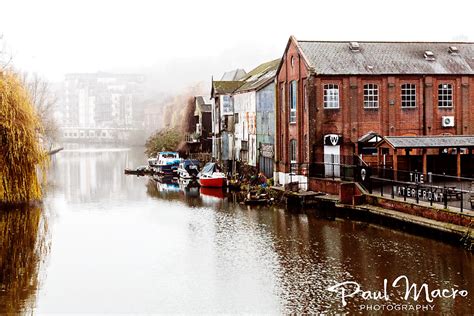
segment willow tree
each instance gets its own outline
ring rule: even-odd
[[[42,170],[43,180],[47,156],[41,145],[39,136],[42,132],[42,126],[33,106],[30,96],[18,76],[10,72],[0,73],[0,180],[0,202],[12,204],[41,199],[42,193],[38,170]]]

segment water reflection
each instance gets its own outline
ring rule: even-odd
[[[0,210],[0,313],[5,314],[14,314],[20,311],[25,312],[32,312],[35,304],[37,290],[40,285],[40,273],[41,267],[44,262],[49,251],[49,244],[47,236],[48,230],[48,225],[41,206],[24,206],[22,207],[10,208],[2,207]]]
[[[26,305],[31,309],[37,296],[35,313],[272,313],[287,314],[291,313],[344,312],[359,313],[360,298],[351,299],[348,306],[342,308],[339,299],[325,289],[341,281],[356,281],[366,290],[381,290],[384,278],[392,279],[404,273],[417,284],[425,282],[432,287],[457,287],[474,293],[473,255],[462,249],[440,242],[371,224],[328,218],[323,210],[297,214],[287,212],[277,207],[254,207],[241,204],[238,195],[219,190],[200,188],[194,182],[163,181],[149,177],[123,176],[123,168],[140,166],[145,160],[142,149],[87,149],[75,148],[58,154],[52,166],[51,176],[53,183],[45,201],[57,216],[51,233],[52,247],[45,282],[23,282],[16,287],[23,297],[15,303],[10,299],[4,300],[7,291],[1,291],[0,302],[11,302],[7,311],[22,311]],[[435,301],[437,313],[471,314],[473,309],[472,294],[466,299],[439,299]],[[12,249],[23,249],[38,262],[42,260],[39,252],[27,241],[21,241],[22,229],[13,227],[5,230],[3,225],[1,231],[11,236],[5,246],[20,244]],[[10,270],[25,271],[21,266],[2,272],[2,280],[9,276],[10,284],[24,274],[18,271],[16,275]],[[33,222],[24,228],[31,231],[43,225]],[[16,258],[24,254],[18,251],[5,257]],[[27,233],[40,241],[41,233]],[[14,222],[29,223],[27,215],[20,215],[27,217]],[[20,264],[11,259],[9,265]],[[396,296],[392,302],[401,302]]]
[[[428,284],[431,290],[456,288],[474,291],[472,261],[472,254],[454,246],[437,241],[372,224],[327,218],[324,211],[312,210],[300,214],[289,213],[277,207],[254,207],[242,205],[237,196],[219,189],[199,188],[199,194],[186,195],[187,186],[180,184],[178,191],[176,186],[167,186],[153,181],[148,183],[147,193],[151,196],[170,201],[180,201],[191,207],[212,207],[214,211],[214,244],[217,252],[224,251],[225,255],[219,257],[218,261],[235,266],[235,260],[246,260],[237,264],[242,274],[229,277],[242,278],[252,270],[247,264],[257,266],[261,263],[266,267],[258,271],[267,277],[266,281],[279,302],[278,312],[286,313],[363,313],[361,305],[381,304],[380,300],[364,300],[360,297],[350,298],[348,306],[342,307],[340,299],[326,289],[332,285],[346,281],[358,282],[363,290],[382,291],[384,278],[390,283],[400,275],[406,275],[412,284]],[[436,298],[432,303],[422,297],[416,301],[411,298],[407,301],[401,298],[405,293],[405,288],[390,289],[390,304],[433,304],[436,312],[461,314],[473,312],[472,295],[467,298],[447,299]],[[195,236],[204,230],[194,223],[190,232]],[[250,254],[239,247],[249,248]]]
[[[64,150],[54,157],[52,172],[50,179],[62,192],[69,203],[74,203],[78,204],[102,201],[106,199],[112,200],[125,197],[130,198],[139,198],[141,195],[133,181],[128,177],[123,176],[125,167],[136,167],[139,163],[143,164],[144,158],[143,149],[137,150],[132,150],[129,148],[98,148],[77,147]]]

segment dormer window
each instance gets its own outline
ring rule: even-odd
[[[426,52],[425,50],[424,56],[425,60],[432,61],[436,60],[435,59],[435,56],[433,52],[428,50]]]
[[[350,42],[349,45],[350,50],[353,52],[359,52],[360,50],[360,46],[358,42]]]
[[[453,55],[457,55],[459,52],[458,48],[455,46],[449,46],[448,51],[449,53]]]

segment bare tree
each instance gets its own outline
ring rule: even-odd
[[[12,54],[7,54],[6,44],[5,43],[3,34],[0,34],[0,72],[7,70],[7,69],[10,65],[13,59]]]
[[[58,136],[58,127],[54,117],[54,109],[57,102],[57,98],[51,91],[49,83],[37,74],[30,75],[25,72],[22,77],[22,80],[30,95],[32,103],[35,107],[38,116],[44,128],[43,138],[47,143],[51,144],[57,140]]]

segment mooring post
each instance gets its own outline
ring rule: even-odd
[[[447,208],[447,192],[446,185],[444,185],[443,192],[444,208]]]
[[[416,186],[416,203],[419,204],[419,193],[418,195],[419,191],[419,184],[417,181]]]

